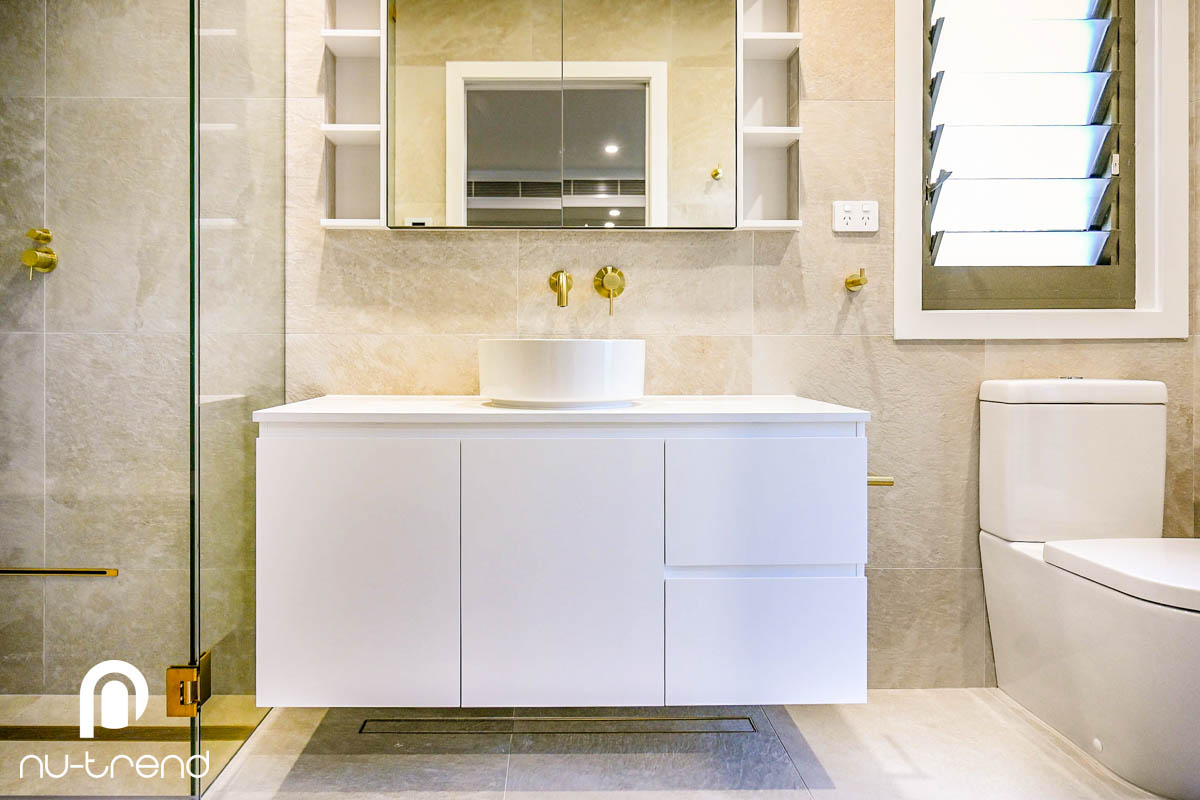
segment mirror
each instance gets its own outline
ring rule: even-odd
[[[736,224],[736,156],[737,60],[736,0],[393,0],[390,13],[388,83],[388,224],[393,227],[539,227],[733,228]]]

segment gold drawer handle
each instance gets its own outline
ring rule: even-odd
[[[867,476],[867,486],[895,486],[895,478],[890,476],[870,475]]]

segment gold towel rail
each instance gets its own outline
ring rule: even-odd
[[[29,576],[45,576],[116,577],[119,569],[113,568],[49,568],[27,567],[0,567],[0,575]]]

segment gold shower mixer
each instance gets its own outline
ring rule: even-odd
[[[36,271],[44,274],[52,271],[58,266],[58,257],[54,250],[48,246],[53,237],[51,231],[45,228],[29,229],[25,235],[39,245],[26,250],[21,257],[22,264],[29,269],[29,279],[32,280],[33,272]]]

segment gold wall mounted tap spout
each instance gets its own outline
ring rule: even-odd
[[[563,270],[558,270],[551,275],[549,279],[549,285],[551,289],[557,293],[557,303],[558,307],[567,307],[569,291],[573,288],[573,279],[570,273]]]

